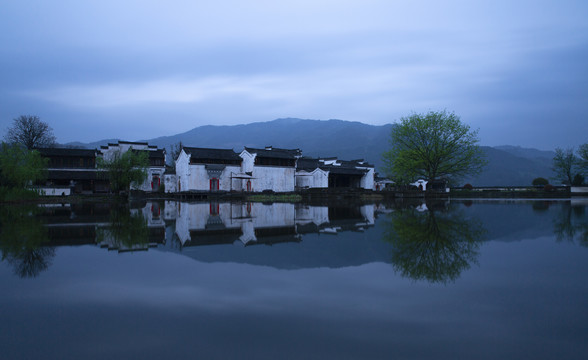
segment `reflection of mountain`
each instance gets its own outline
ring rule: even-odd
[[[553,226],[553,219],[560,213],[562,208],[570,200],[490,200],[467,200],[462,202],[456,201],[452,203],[459,203],[467,207],[467,213],[482,220],[485,228],[488,230],[487,237],[488,240],[508,241],[519,241],[522,239],[533,239],[546,236],[552,236],[554,231]]]

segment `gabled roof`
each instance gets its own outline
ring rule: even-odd
[[[69,156],[84,157],[95,157],[97,150],[93,149],[85,149],[63,148],[38,148],[34,150],[36,150],[43,156],[56,156],[65,157]]]
[[[221,160],[225,160],[242,161],[241,157],[231,149],[223,149],[201,148],[187,147],[183,147],[182,150],[193,159]]]
[[[269,146],[264,149],[259,149],[255,148],[245,147],[246,151],[252,154],[257,154],[257,157],[273,158],[286,159],[295,159],[301,156],[301,149],[288,149],[274,148]]]
[[[157,158],[165,158],[165,154],[163,149],[152,150],[144,149],[133,149],[130,151],[137,152],[147,152],[150,159]]]
[[[333,174],[362,175],[363,175],[369,171],[366,169],[374,166],[364,162],[361,160],[352,160],[348,161],[342,160],[338,160],[335,158],[324,158],[316,159],[304,157],[298,160],[297,165],[297,170],[311,171],[319,167],[322,171],[327,171]],[[324,160],[331,161],[336,161],[336,164],[325,164]]]
[[[298,158],[296,170],[299,170],[312,171],[320,167],[321,163],[319,163],[318,159],[304,157],[299,159]]]

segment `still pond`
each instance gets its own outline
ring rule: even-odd
[[[588,200],[532,201],[453,200],[444,202],[314,206],[305,204],[144,202],[135,204],[61,204],[0,207],[0,287],[0,359],[14,359],[412,359],[588,359]]]

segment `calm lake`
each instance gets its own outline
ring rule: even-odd
[[[223,359],[230,358],[261,359],[588,359],[588,200],[557,201],[497,200],[453,200],[445,202],[318,206],[299,204],[142,202],[130,206],[103,204],[0,206],[0,289],[0,359],[165,359],[184,358]]]

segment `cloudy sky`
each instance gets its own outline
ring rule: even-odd
[[[4,134],[14,118],[22,114],[36,114],[52,126],[59,142],[98,140],[108,138],[137,140],[177,134],[202,125],[225,125],[267,121],[283,117],[351,120],[378,125],[390,123],[409,113],[446,109],[460,115],[463,121],[480,130],[482,145],[510,144],[543,149],[574,146],[588,141],[588,2],[584,0],[454,1],[317,0],[247,1],[152,0],[46,1],[21,0],[1,2],[0,10],[0,136]]]

